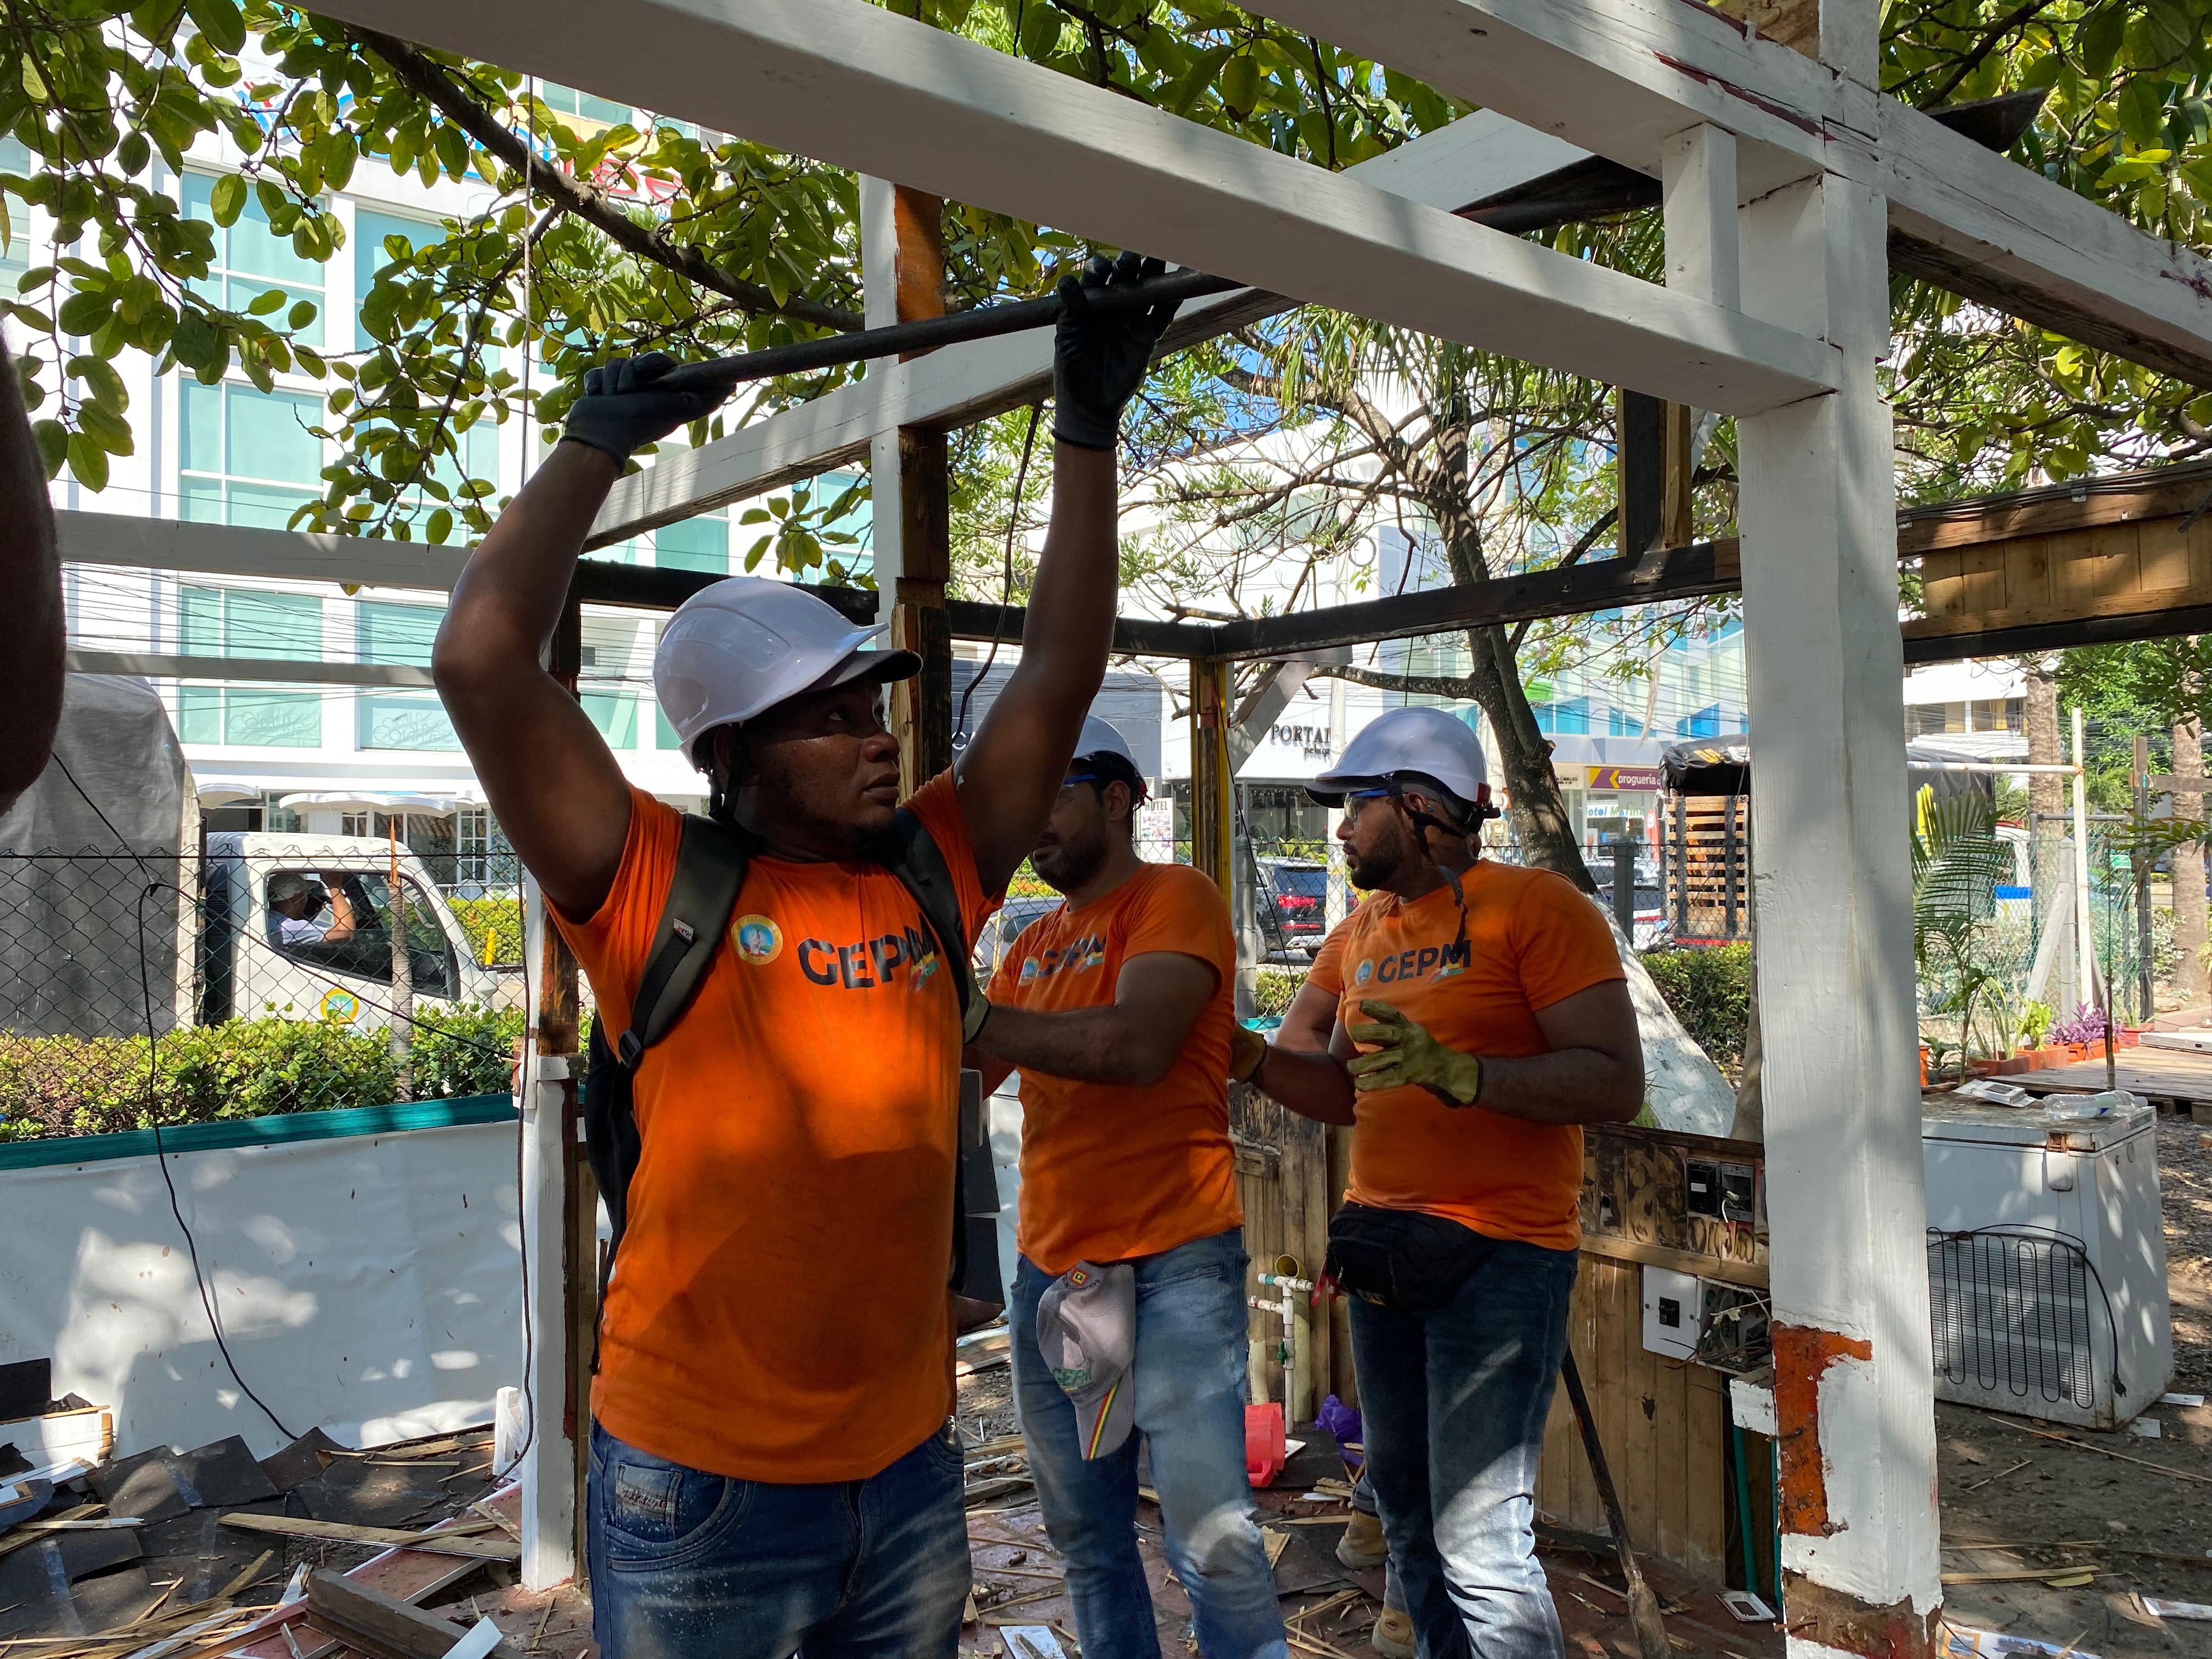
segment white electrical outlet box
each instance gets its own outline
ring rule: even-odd
[[[1698,1276],[1648,1265],[1642,1268],[1643,1313],[1643,1345],[1645,1350],[1686,1361],[1694,1356],[1702,1328],[1703,1312],[1702,1283]]]

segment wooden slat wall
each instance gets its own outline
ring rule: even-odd
[[[2104,525],[1923,552],[1921,562],[1926,620],[1905,623],[1905,632],[1946,635],[2077,618],[2128,615],[2212,601],[2212,514],[2205,514],[2183,532],[2184,515]]]
[[[1245,1246],[1251,1264],[1247,1280],[1247,1297],[1263,1294],[1256,1274],[1273,1270],[1279,1255],[1296,1256],[1302,1277],[1316,1278],[1325,1257],[1328,1219],[1342,1186],[1331,1184],[1330,1150],[1324,1126],[1291,1113],[1261,1093],[1231,1084],[1230,1106],[1231,1133],[1238,1146],[1238,1187],[1245,1214]],[[1314,1391],[1304,1413],[1333,1389],[1337,1346],[1333,1335],[1340,1316],[1332,1310],[1330,1316],[1312,1319],[1309,1352]],[[1282,1322],[1273,1311],[1249,1309],[1248,1335],[1271,1343],[1279,1340]],[[1268,1398],[1280,1399],[1279,1368],[1271,1368]],[[1349,1370],[1348,1344],[1341,1363]]]
[[[1584,1376],[1631,1535],[1638,1548],[1691,1571],[1718,1580],[1724,1570],[1728,1547],[1725,1395],[1719,1373],[1649,1352],[1642,1346],[1642,1267],[1585,1254],[1569,1316],[1571,1345]],[[1556,1391],[1546,1429],[1537,1490],[1538,1510],[1548,1519],[1580,1531],[1602,1534],[1608,1526],[1565,1391]]]

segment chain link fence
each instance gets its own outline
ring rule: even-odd
[[[214,834],[184,855],[78,849],[0,854],[0,1141],[125,1131],[176,1124],[508,1091],[526,1006],[519,866],[510,852],[420,854],[367,838]]]

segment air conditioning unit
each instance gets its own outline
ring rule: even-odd
[[[2089,1427],[2115,1429],[2154,1402],[2172,1376],[2172,1346],[2153,1109],[2141,1103],[2099,1119],[2070,1116],[2062,1094],[2018,1109],[1930,1098],[1923,1115],[1929,1268],[1936,1395],[1945,1400]]]

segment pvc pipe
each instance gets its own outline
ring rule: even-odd
[[[2084,715],[2078,705],[2070,711],[2075,769],[2072,793],[2075,848],[2076,953],[2078,964],[2080,1000],[2094,1005],[2098,1003],[2089,886],[2087,803],[2086,799]]]

